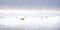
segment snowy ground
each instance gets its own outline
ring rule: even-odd
[[[40,16],[34,15],[36,16],[32,15],[25,15],[21,14],[23,15],[17,14],[0,14],[0,30],[60,30],[59,27],[60,29],[60,16],[53,16],[55,15],[51,16]],[[22,18],[23,16],[24,20],[20,20],[20,18]]]

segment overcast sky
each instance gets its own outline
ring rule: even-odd
[[[0,7],[1,5],[6,6],[7,5],[8,6],[12,6],[25,7],[40,7],[38,8],[42,7],[46,7],[49,8],[47,7],[56,8],[60,8],[60,0],[0,0]]]

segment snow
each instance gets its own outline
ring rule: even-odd
[[[59,21],[60,21],[60,16],[52,16],[51,18],[50,16],[47,16],[47,19],[46,16],[43,16],[43,17],[42,16],[33,16],[31,15],[31,16],[28,15],[28,16],[25,16],[25,15],[11,15],[9,14],[8,16],[4,16],[4,18],[0,18],[0,25],[3,25],[3,27],[7,28],[7,27],[10,27],[10,28],[19,28],[22,29],[23,28],[24,29],[25,28],[25,29],[41,29],[41,30],[54,29],[54,30],[59,28],[59,24],[60,22]],[[23,16],[24,20],[20,20],[20,18],[22,18]],[[41,18],[42,17],[42,18]]]

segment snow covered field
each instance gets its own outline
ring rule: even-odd
[[[43,11],[37,10],[0,10],[0,30],[60,30],[60,12],[58,11],[49,11],[41,10]]]
[[[60,30],[59,27],[60,29],[60,14],[15,14],[11,13],[7,14],[8,13],[4,14],[6,13],[0,13],[0,30]],[[22,18],[23,18],[23,20],[19,19]]]

